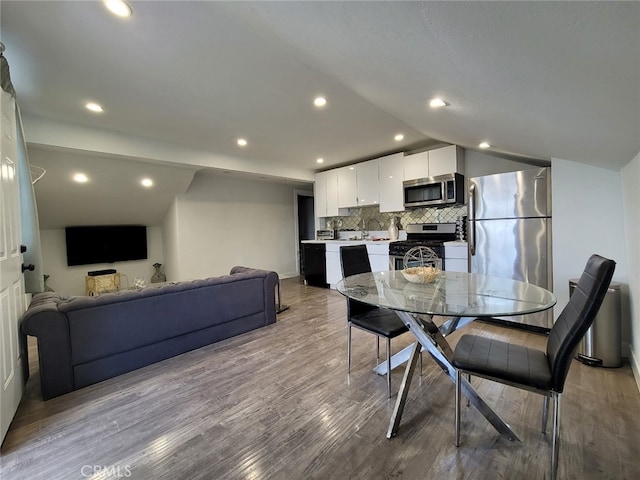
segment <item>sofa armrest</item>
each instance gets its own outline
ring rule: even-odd
[[[276,286],[279,282],[279,275],[274,271],[270,271],[241,266],[234,266],[229,273],[232,275],[239,275],[243,274],[252,275],[260,275],[264,277],[263,283],[264,285],[264,293],[265,325],[271,324],[276,322],[276,316],[275,293]]]
[[[51,301],[33,301],[23,316],[21,322],[22,333],[37,337],[40,375],[43,398],[46,400],[74,390],[74,379],[71,361],[71,353],[68,321],[66,316],[60,312],[57,307],[58,299],[52,298]]]

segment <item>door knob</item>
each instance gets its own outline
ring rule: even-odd
[[[35,269],[35,265],[31,264],[28,265],[22,264],[22,271],[23,273],[28,270],[30,271],[34,271]]]

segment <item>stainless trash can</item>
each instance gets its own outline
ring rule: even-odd
[[[607,367],[621,367],[621,298],[620,283],[611,282],[601,306],[592,324],[579,345],[576,358],[582,362],[589,365]],[[570,295],[572,295],[579,279],[569,279],[569,285]]]

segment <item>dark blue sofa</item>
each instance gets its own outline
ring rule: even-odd
[[[37,337],[42,396],[46,400],[206,345],[274,323],[276,319],[275,290],[279,276],[274,272],[234,266],[229,275],[198,280],[106,294],[95,297],[82,296],[66,297],[50,292],[35,295],[23,317],[21,325],[23,333]]]

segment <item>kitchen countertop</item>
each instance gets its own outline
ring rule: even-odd
[[[392,241],[388,239],[384,240],[378,240],[366,239],[362,240],[356,239],[352,240],[346,239],[339,239],[335,240],[303,240],[302,243],[312,243],[318,244],[322,243],[329,244],[339,244],[343,245],[348,244],[388,244]]]
[[[387,230],[381,230],[377,231],[370,231],[368,237],[364,239],[349,239],[349,237],[359,236],[361,231],[338,231],[339,238],[332,240],[303,240],[302,243],[324,243],[329,245],[334,244],[338,244],[342,245],[349,244],[388,244],[393,240],[389,240],[389,236]],[[398,240],[406,240],[406,231],[401,229]],[[373,240],[374,238],[381,240]]]

